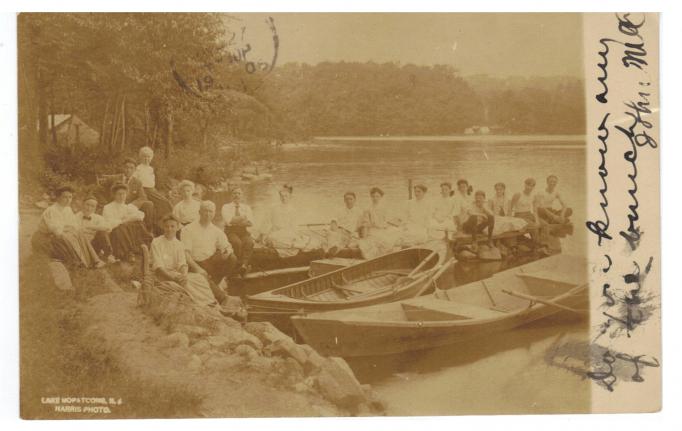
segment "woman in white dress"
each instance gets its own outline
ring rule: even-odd
[[[405,222],[403,226],[402,246],[412,246],[423,243],[429,240],[429,234],[428,230],[430,226],[433,212],[432,207],[426,199],[427,188],[424,184],[419,184],[414,187],[414,199],[408,200],[407,205],[407,209]]]
[[[124,184],[119,184],[112,185],[113,200],[103,207],[102,215],[111,229],[110,238],[113,254],[117,259],[122,260],[135,261],[135,255],[141,253],[141,246],[149,243],[152,239],[152,234],[148,232],[143,222],[145,214],[132,203],[126,204],[128,187]]]
[[[457,218],[455,220],[459,229],[461,229],[461,225],[465,222],[468,217],[468,211],[472,208],[474,200],[472,196],[473,188],[466,179],[459,179],[457,182],[457,189],[453,197],[455,204],[455,209],[457,212],[453,215]]]
[[[100,259],[90,242],[90,238],[84,232],[70,205],[73,197],[74,189],[68,186],[64,186],[57,189],[56,193],[57,201],[43,212],[37,232],[32,236],[32,245],[35,250],[45,254],[54,259],[61,261],[65,264],[89,268],[98,268],[104,266],[104,262]]]
[[[444,237],[446,231],[451,233],[456,232],[457,227],[453,217],[459,214],[459,210],[456,202],[453,196],[452,186],[450,182],[445,182],[440,185],[440,195],[437,199],[433,207],[432,217],[430,223],[430,237],[434,239],[440,239]]]
[[[147,199],[153,203],[156,216],[159,218],[164,215],[172,212],[172,206],[169,200],[161,193],[156,188],[156,179],[154,169],[150,164],[153,159],[154,153],[150,147],[145,146],[140,148],[139,153],[139,158],[140,162],[135,169],[133,176],[140,181],[144,190]]]
[[[157,288],[168,291],[177,291],[186,293],[196,304],[204,306],[217,306],[217,301],[212,292],[207,278],[199,273],[189,273],[185,250],[185,246],[177,239],[176,235],[180,225],[173,215],[169,214],[162,218],[161,222],[164,234],[154,239],[151,244],[151,255],[152,269],[156,277]]]
[[[379,187],[373,187],[370,191],[371,203],[365,213],[364,222],[367,233],[367,239],[375,241],[377,248],[388,253],[401,242],[401,233],[396,220],[389,218],[388,210],[383,201],[384,192]]]
[[[179,183],[178,188],[183,199],[175,205],[172,212],[175,218],[178,219],[182,226],[184,226],[199,219],[199,215],[200,201],[194,198],[195,186],[193,182],[188,180],[184,180]]]
[[[265,245],[275,248],[280,254],[294,255],[300,250],[307,251],[322,247],[320,238],[310,235],[304,234],[299,227],[300,219],[297,209],[291,202],[291,197],[294,189],[288,185],[284,185],[279,191],[279,197],[280,201],[272,207],[262,227],[263,236],[262,241]]]

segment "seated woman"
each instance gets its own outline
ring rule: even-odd
[[[80,228],[79,223],[70,205],[73,197],[74,189],[68,186],[63,186],[56,190],[56,202],[43,212],[38,229],[32,237],[32,246],[37,251],[70,266],[90,268],[101,268],[105,263],[100,259],[91,244],[90,239]]]
[[[329,256],[335,256],[340,250],[349,248],[353,240],[358,238],[359,229],[363,221],[363,212],[356,204],[356,193],[347,191],[344,195],[344,207],[338,212],[337,216],[330,221],[329,229],[326,235],[326,248]]]
[[[266,218],[262,227],[262,241],[266,246],[273,247],[281,257],[286,257],[295,255],[300,251],[308,251],[321,248],[321,239],[312,235],[305,235],[299,228],[300,218],[296,208],[291,202],[293,188],[288,185],[284,185],[279,191],[280,202],[274,205]]]
[[[494,245],[492,239],[493,232],[495,224],[495,215],[486,207],[486,199],[485,192],[478,190],[475,194],[475,198],[472,205],[466,211],[466,215],[463,220],[462,229],[465,233],[472,235],[472,246],[475,251],[477,247],[477,235],[487,228],[488,246],[493,247]]]
[[[127,192],[127,186],[123,184],[116,184],[112,187],[113,201],[104,206],[103,211],[103,216],[111,228],[110,239],[114,256],[119,259],[133,261],[135,260],[135,255],[140,253],[142,244],[149,244],[152,238],[152,234],[147,231],[143,223],[144,213],[132,204],[126,204]]]
[[[154,154],[153,150],[147,146],[140,148],[139,153],[140,162],[132,175],[140,181],[144,190],[147,199],[153,203],[155,213],[158,219],[161,216],[172,212],[172,205],[168,199],[156,189],[156,179],[154,169],[151,164]]]
[[[434,239],[439,239],[444,238],[445,232],[453,233],[458,229],[454,219],[460,212],[456,201],[453,196],[452,186],[450,182],[445,182],[440,185],[440,196],[436,200],[434,205],[430,223],[430,237]]]
[[[457,182],[457,189],[454,194],[453,199],[455,199],[457,207],[463,212],[469,209],[469,207],[473,204],[473,200],[471,195],[473,191],[473,187],[470,185],[466,179],[459,179]]]
[[[412,246],[423,243],[429,240],[429,234],[428,230],[430,226],[432,212],[432,208],[426,199],[427,187],[421,183],[413,187],[414,193],[414,199],[408,200],[405,222],[403,226],[402,241],[402,246]]]
[[[197,305],[208,306],[217,306],[217,301],[212,292],[207,278],[199,273],[188,273],[188,266],[185,251],[185,246],[177,239],[176,235],[180,225],[178,221],[171,214],[167,214],[161,221],[164,234],[153,239],[151,243],[151,255],[152,269],[156,277],[157,287],[164,290],[185,292]]]
[[[137,164],[134,158],[126,158],[123,163],[123,174],[122,183],[128,186],[128,192],[127,203],[133,204],[145,214],[144,222],[147,229],[150,233],[160,232],[160,228],[157,223],[157,217],[155,212],[154,205],[147,197],[140,180],[134,176]]]
[[[175,205],[172,212],[173,216],[179,221],[182,226],[187,225],[199,219],[199,212],[200,202],[193,197],[195,189],[194,183],[188,180],[184,180],[179,183],[178,188],[183,199]]]
[[[82,210],[75,215],[83,232],[89,239],[97,254],[107,259],[108,263],[113,263],[117,260],[113,254],[113,250],[111,244],[109,234],[111,231],[111,227],[104,217],[95,213],[98,203],[96,197],[89,196],[83,201]]]
[[[489,201],[489,208],[495,216],[511,216],[511,201],[506,195],[506,186],[503,182],[499,182],[494,185],[495,194]]]
[[[397,220],[389,219],[388,210],[383,201],[384,192],[379,187],[373,187],[370,191],[371,203],[365,213],[363,224],[366,230],[366,239],[377,242],[377,248],[381,250],[391,251],[394,247],[399,246],[401,242],[401,230],[399,229]]]
[[[507,232],[518,231],[524,228],[529,223],[525,220],[517,217],[512,217],[511,206],[511,200],[506,197],[506,186],[502,182],[495,184],[495,194],[488,202],[488,209],[492,212],[495,217],[495,226],[493,235],[499,235]]]

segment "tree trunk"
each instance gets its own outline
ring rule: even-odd
[[[104,144],[106,141],[105,136],[106,138],[106,129],[107,119],[109,112],[110,104],[110,100],[111,99],[107,98],[104,114],[102,121],[100,130],[99,145],[99,150],[103,149]]]
[[[51,125],[51,141],[53,146],[56,146],[57,142],[57,134],[55,124],[55,122],[54,103],[51,103],[50,111],[51,111],[50,117]]]
[[[158,121],[155,121],[154,125],[154,129],[151,140],[150,145],[151,148],[154,149],[156,148],[157,135],[158,131]]]
[[[112,121],[112,127],[111,138],[108,145],[109,153],[113,154],[115,150],[119,131],[120,104],[116,102],[115,107],[114,115]],[[115,100],[119,99],[117,96]]]
[[[126,105],[125,96],[123,96],[121,104],[121,126],[122,130],[121,135],[121,145],[120,150],[122,154],[125,150],[126,144]]]
[[[207,144],[209,120],[207,119],[206,119],[203,126],[202,131],[202,149],[208,149]]]
[[[173,143],[173,113],[170,107],[168,107],[167,112],[166,119],[166,123],[167,127],[166,132],[165,153],[165,157],[167,160],[170,156]]]

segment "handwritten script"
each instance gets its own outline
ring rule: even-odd
[[[652,314],[655,308],[653,295],[646,290],[645,282],[654,262],[654,256],[648,256],[644,262],[637,261],[632,255],[642,244],[645,232],[641,228],[642,217],[640,207],[645,191],[638,185],[644,168],[639,162],[642,152],[657,150],[658,144],[654,137],[651,101],[653,84],[649,78],[648,70],[647,43],[642,34],[646,24],[646,16],[627,13],[615,15],[614,24],[617,28],[618,37],[604,37],[599,40],[597,72],[598,92],[593,97],[601,108],[600,116],[601,120],[597,128],[595,148],[598,154],[598,216],[586,222],[585,226],[598,247],[603,250],[604,264],[600,267],[605,280],[601,288],[603,321],[599,325],[594,344],[601,337],[616,339],[620,337],[630,338]],[[618,380],[613,372],[615,364],[625,361],[634,366],[634,374],[629,382],[643,382],[642,369],[660,366],[658,359],[642,354],[633,354],[607,349],[586,375],[609,391],[613,391]],[[610,88],[612,74],[630,77],[628,81],[637,82],[630,96],[618,101]],[[627,184],[623,199],[609,199],[614,188],[608,186],[611,179]],[[627,273],[614,273],[614,268],[631,268]],[[609,162],[616,164],[618,168],[609,170]],[[624,207],[613,207],[615,201]],[[617,151],[609,158],[609,151]],[[623,157],[619,163],[614,158]]]

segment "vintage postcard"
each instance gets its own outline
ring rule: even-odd
[[[659,16],[653,13],[18,13],[20,412],[23,419],[193,418],[656,412],[661,408],[659,129]]]

